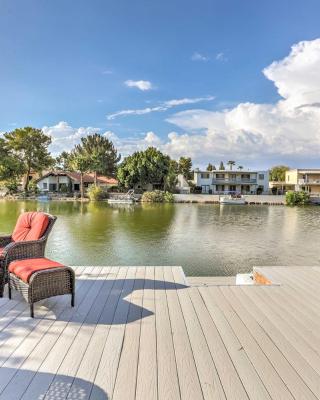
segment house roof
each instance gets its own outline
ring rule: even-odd
[[[49,176],[68,176],[71,180],[80,182],[81,176],[81,174],[76,172],[60,171],[52,171],[47,173],[37,180],[37,182],[38,182],[45,178]],[[117,179],[111,177],[103,176],[98,176],[97,179],[98,183],[108,185],[117,185],[118,183]],[[90,174],[84,174],[83,177],[83,182],[86,183],[93,183],[94,181],[94,174],[88,173]]]

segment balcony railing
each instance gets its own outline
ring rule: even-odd
[[[298,179],[298,184],[302,185],[305,184],[320,184],[320,179]]]
[[[256,184],[258,180],[254,179],[239,179],[221,178],[217,178],[212,180],[212,184]]]

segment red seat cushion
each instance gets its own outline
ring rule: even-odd
[[[32,274],[38,271],[45,270],[53,268],[57,268],[64,267],[64,265],[46,258],[35,258],[31,259],[16,260],[11,262],[9,266],[9,271],[14,274],[26,283],[28,283]]]
[[[25,212],[19,216],[14,231],[12,235],[12,240],[16,242],[23,241],[37,240],[41,238],[48,226],[49,222],[49,217],[45,213],[39,212]]]

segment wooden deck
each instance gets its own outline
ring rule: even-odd
[[[29,318],[29,308],[17,295],[10,301],[6,298],[0,299],[0,399],[49,400],[96,400],[105,399],[124,400],[235,399],[279,400],[290,399],[320,399],[320,268],[307,267],[303,268],[279,267],[257,269],[258,273],[275,284],[264,286],[235,286],[229,281],[210,280],[206,283],[204,278],[188,287],[181,267],[87,267],[77,269],[76,307],[71,309],[69,295],[53,298],[35,307],[35,319]]]

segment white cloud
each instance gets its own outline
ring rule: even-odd
[[[60,153],[63,151],[68,151],[72,149],[75,145],[79,143],[81,138],[93,133],[101,131],[99,128],[89,127],[85,127],[75,128],[71,126],[65,121],[61,121],[53,126],[44,126],[42,129],[44,133],[52,137],[52,142],[50,146],[50,151],[55,155]]]
[[[153,89],[153,86],[151,82],[150,81],[140,80],[136,81],[132,80],[128,80],[124,82],[125,85],[131,88],[137,88],[142,91],[147,91]]]
[[[259,165],[267,165],[272,162],[284,162],[308,165],[310,161],[319,165],[320,139],[320,39],[302,42],[293,46],[289,55],[282,60],[273,63],[263,71],[266,77],[273,82],[282,98],[278,102],[271,104],[241,103],[232,108],[221,111],[191,110],[179,112],[166,119],[187,133],[184,134],[171,134],[168,141],[164,144],[163,148],[174,156],[187,153],[200,163],[210,160],[231,157],[243,163]]]
[[[142,109],[131,109],[123,110],[107,115],[107,120],[112,120],[116,118],[121,116],[136,115],[141,115],[148,114],[154,112],[162,112],[174,107],[183,105],[199,103],[201,102],[214,100],[214,96],[205,96],[207,97],[192,98],[174,99],[162,102],[159,106],[149,107]]]
[[[198,52],[194,52],[191,58],[194,61],[201,61],[205,62],[210,60],[210,58],[209,57],[202,54]]]
[[[114,72],[110,69],[105,69],[100,72],[104,75],[114,74],[112,73]]]
[[[216,54],[215,59],[215,60],[223,62],[221,61],[227,61],[227,58],[223,52],[220,52]]]

